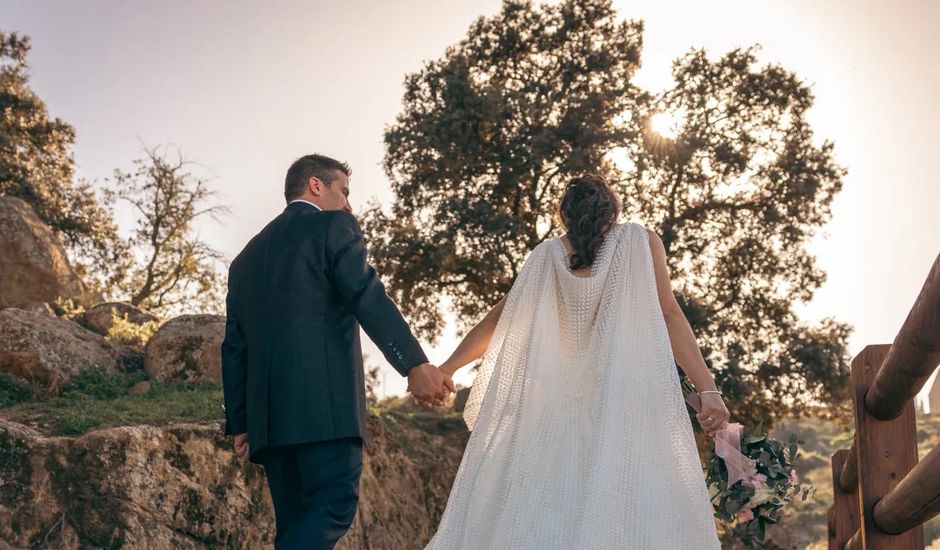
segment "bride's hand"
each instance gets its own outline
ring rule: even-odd
[[[699,394],[701,401],[701,409],[696,416],[703,430],[707,433],[709,437],[714,437],[721,425],[730,420],[730,415],[720,395],[721,394],[707,393],[703,394]]]
[[[458,369],[446,361],[440,365],[439,368],[446,376],[452,379],[455,373]]]
[[[429,411],[435,407],[445,407],[448,403],[450,394],[456,391],[451,375],[440,366],[434,368],[441,377],[441,381],[442,385],[439,391],[432,395],[427,395],[423,396],[414,395],[414,403],[422,408]],[[407,391],[411,392],[410,384]]]

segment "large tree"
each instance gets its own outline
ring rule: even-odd
[[[446,293],[463,322],[474,320],[508,290],[527,252],[552,233],[551,209],[561,181],[584,170],[598,170],[608,149],[628,138],[625,128],[613,123],[618,114],[631,109],[637,93],[629,80],[639,64],[642,26],[637,22],[618,22],[609,3],[593,0],[534,7],[524,2],[507,2],[498,17],[478,19],[462,42],[448,49],[445,56],[406,78],[404,111],[385,134],[386,150],[385,165],[397,196],[390,216],[374,208],[366,217],[367,230],[377,242],[373,251],[406,313],[415,321],[422,336],[435,337],[444,325],[438,302]]]
[[[74,164],[70,149],[75,139],[74,129],[64,121],[50,116],[44,103],[29,87],[27,56],[31,46],[28,37],[0,32],[0,195],[15,196],[29,203],[41,219],[61,236],[75,259],[93,261],[107,256],[116,234],[110,213],[100,205],[90,184],[83,181],[75,181]]]
[[[618,19],[608,0],[587,0],[535,5],[524,1],[507,1],[498,15],[477,20],[462,41],[406,79],[403,111],[387,130],[385,166],[396,197],[389,212],[374,206],[363,215],[376,265],[387,278],[388,288],[424,337],[435,338],[443,328],[442,299],[453,305],[462,331],[508,291],[528,251],[560,230],[551,212],[568,177],[586,170],[607,175],[623,196],[626,212],[663,236],[678,298],[738,419],[769,423],[790,412],[804,412],[818,404],[837,406],[827,410],[840,417],[846,410],[846,326],[829,318],[814,326],[801,323],[793,312],[794,302],[809,300],[824,278],[803,245],[829,217],[831,200],[841,187],[844,169],[835,164],[831,142],[815,143],[805,115],[812,103],[811,90],[792,73],[776,65],[758,67],[753,49],[736,50],[716,60],[694,50],[674,63],[675,87],[657,95],[639,90],[629,82],[640,58],[642,24]]]

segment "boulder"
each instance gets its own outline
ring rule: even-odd
[[[128,391],[129,394],[145,394],[151,391],[151,383],[145,380],[135,383]]]
[[[146,344],[144,364],[146,370],[152,379],[161,381],[198,382],[206,381],[221,384],[221,344],[224,337],[225,318],[221,316],[201,314],[176,317],[164,323]]]
[[[63,247],[51,229],[41,221],[29,204],[19,198],[0,196],[0,307],[26,307],[44,303],[54,303],[59,297],[81,299],[85,290],[79,276],[70,263]]]
[[[53,304],[45,302],[37,302],[31,304],[25,305],[19,308],[29,312],[40,313],[52,316],[60,316],[57,312],[62,308],[59,308],[58,304]]]
[[[31,382],[40,391],[51,393],[73,376],[96,364],[110,372],[127,372],[140,368],[142,353],[126,346],[117,345],[69,320],[42,313],[13,308],[0,310],[0,370]]]
[[[125,316],[128,322],[139,325],[158,320],[155,316],[136,307],[126,302],[102,302],[85,309],[83,320],[86,328],[102,335],[107,335],[113,323],[114,314],[121,318]]]
[[[51,550],[85,548],[195,549],[200,548],[273,548],[275,521],[265,474],[260,466],[236,459],[230,437],[223,436],[221,422],[105,428],[76,437],[48,437],[27,426],[0,417],[0,540],[13,548],[45,548]],[[365,447],[358,513],[348,534],[340,540],[336,550],[409,550],[423,547],[429,540],[442,514],[469,434],[462,423],[435,418],[420,420],[390,413],[367,418],[369,438]]]

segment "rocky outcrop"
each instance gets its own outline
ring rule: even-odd
[[[274,532],[273,511],[262,467],[236,459],[229,438],[222,436],[220,423],[121,427],[95,431],[76,438],[46,437],[24,426],[0,418],[0,540],[13,548],[116,548],[181,549],[214,547],[237,548],[272,548]],[[360,506],[352,529],[336,548],[340,549],[392,550],[422,548],[440,519],[468,434],[461,423],[451,418],[416,420],[385,413],[368,419],[369,438],[366,448],[360,494]]]
[[[51,393],[73,376],[92,366],[99,366],[110,372],[134,371],[142,365],[142,353],[126,346],[117,345],[69,320],[55,317],[44,313],[26,311],[16,308],[0,309],[0,370],[31,382],[37,389]]]
[[[0,196],[0,307],[28,307],[44,303],[54,303],[57,298],[82,298],[83,288],[80,278],[69,262],[65,250],[50,228],[44,224],[26,202],[17,198]]]
[[[152,379],[163,381],[180,381],[191,382],[210,381],[221,385],[221,344],[224,337],[225,318],[217,315],[184,315],[167,321],[149,340],[145,348],[145,368]]]
[[[258,548],[272,544],[272,532],[265,527],[271,512],[270,500],[266,498],[263,471],[255,466],[246,466],[236,460],[227,442],[217,435],[213,426],[177,425],[163,428],[139,426],[98,430],[77,438],[45,437],[22,425],[0,420],[0,498],[0,538],[15,548],[204,548],[213,540],[223,547]]]
[[[127,321],[133,324],[140,325],[158,320],[158,318],[126,302],[102,302],[85,309],[83,316],[84,325],[89,329],[101,335],[107,335],[113,323],[114,316],[125,317]]]

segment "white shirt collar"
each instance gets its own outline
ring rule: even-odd
[[[288,203],[288,205],[292,204],[295,202],[302,202],[310,205],[315,207],[322,212],[322,208],[321,208],[317,205],[309,201],[302,199],[294,199]]]

